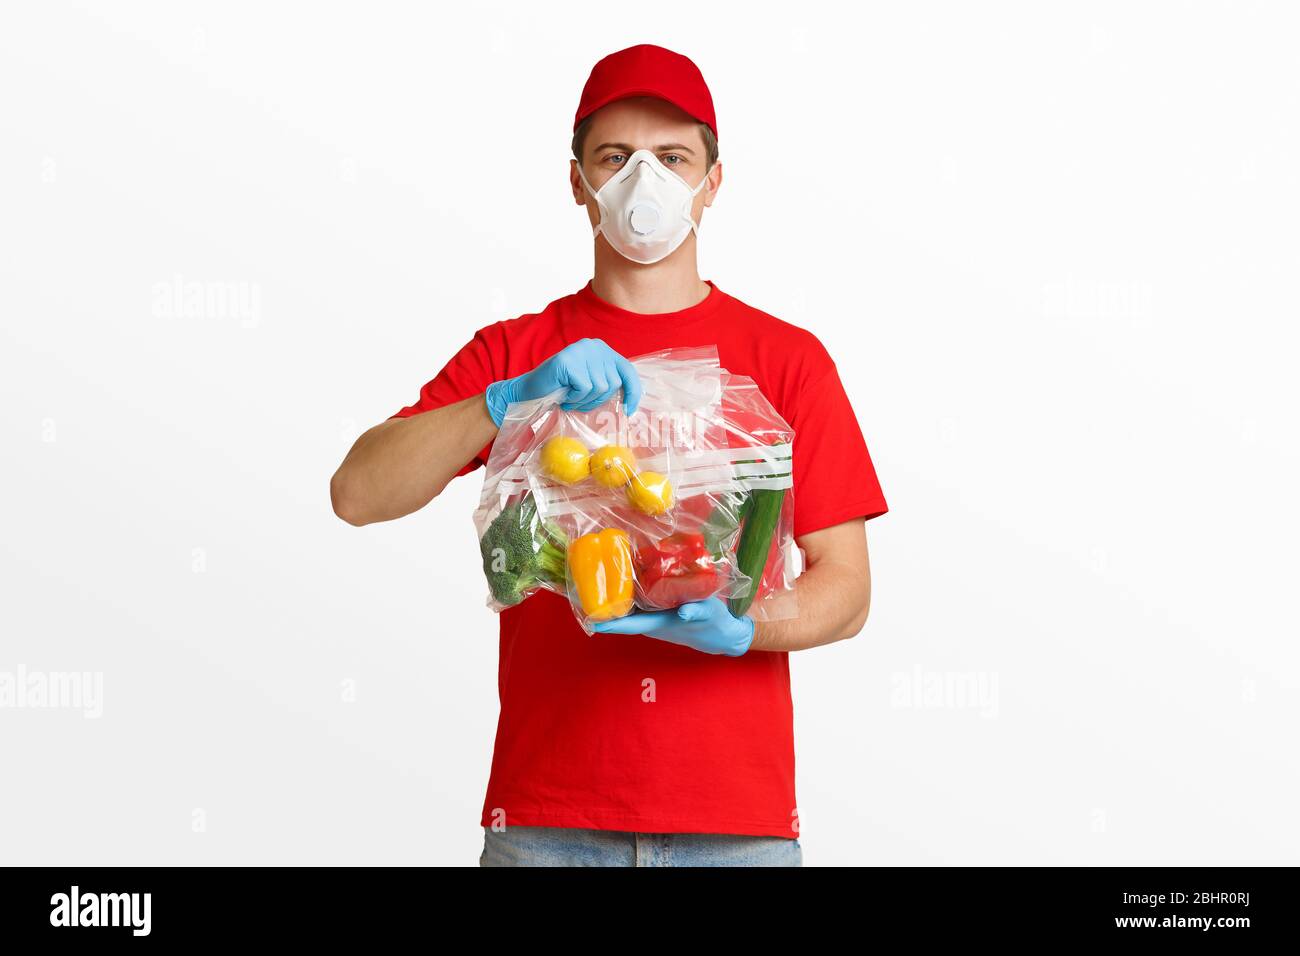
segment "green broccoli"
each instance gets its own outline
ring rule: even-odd
[[[567,539],[563,532],[551,523],[540,520],[532,496],[526,494],[520,501],[505,508],[489,525],[480,542],[484,573],[494,598],[502,605],[512,606],[521,602],[530,590],[545,583],[565,585]]]

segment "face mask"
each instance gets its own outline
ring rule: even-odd
[[[651,151],[636,150],[598,191],[592,188],[579,164],[578,171],[584,185],[596,201],[600,212],[600,222],[594,227],[593,235],[603,235],[613,248],[628,259],[641,264],[650,264],[660,261],[677,249],[691,232],[698,232],[698,226],[691,215],[693,199],[707,182],[707,176],[694,188],[658,160]]]

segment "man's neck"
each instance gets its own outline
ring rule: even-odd
[[[657,263],[646,265],[635,263],[619,254],[602,239],[595,242],[595,268],[591,288],[599,298],[617,307],[632,312],[646,314],[678,312],[696,305],[710,293],[710,287],[698,277],[695,236],[691,235],[674,253]]]

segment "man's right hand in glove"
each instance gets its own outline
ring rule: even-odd
[[[560,400],[564,410],[590,411],[602,405],[621,389],[627,414],[633,415],[640,401],[642,390],[636,371],[630,362],[599,339],[583,339],[568,346],[522,376],[493,383],[486,391],[486,404],[492,421],[499,427],[510,403],[542,398],[561,389],[567,390]]]

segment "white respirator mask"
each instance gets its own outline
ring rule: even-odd
[[[613,248],[628,259],[641,264],[652,264],[665,258],[677,249],[691,232],[698,232],[698,225],[692,217],[693,200],[707,181],[707,175],[694,189],[648,150],[640,149],[635,151],[608,181],[598,190],[593,189],[578,163],[579,177],[599,207],[600,219],[593,229],[593,236],[603,235]]]

